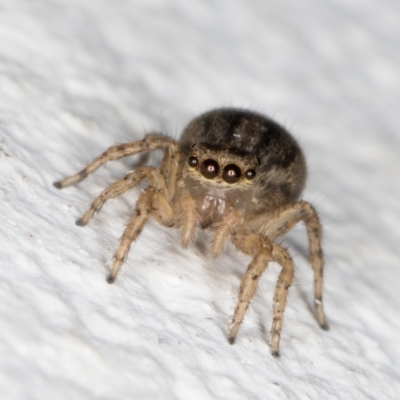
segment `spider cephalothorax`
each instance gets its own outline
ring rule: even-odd
[[[306,180],[306,168],[303,153],[294,138],[282,127],[267,117],[245,110],[228,108],[213,110],[194,119],[185,129],[179,142],[159,133],[149,134],[142,140],[112,147],[77,174],[55,183],[56,188],[62,188],[81,181],[107,161],[158,149],[164,149],[164,158],[159,168],[147,166],[137,167],[124,178],[109,186],[94,201],[83,217],[77,220],[77,225],[85,225],[107,200],[117,196],[138,185],[143,179],[147,179],[148,186],[139,197],[134,214],[126,228],[115,256],[108,283],[114,282],[133,242],[137,239],[150,216],[165,226],[179,228],[184,247],[191,242],[197,228],[212,228],[211,254],[216,257],[222,250],[225,242],[229,237],[238,250],[250,255],[253,259],[244,275],[239,294],[239,298],[229,335],[229,341],[233,343],[261,276],[271,260],[277,262],[283,267],[278,279],[273,302],[274,317],[271,334],[272,355],[278,356],[283,317],[288,291],[294,276],[293,263],[288,251],[275,242],[277,238],[291,230],[298,222],[303,221],[307,228],[310,247],[310,259],[314,272],[315,307],[318,322],[322,328],[327,329],[322,300],[323,280],[323,255],[321,247],[321,227],[317,213],[309,203],[299,200]]]
[[[253,185],[258,165],[257,158],[253,155],[246,152],[240,152],[218,146],[203,144],[195,144],[192,148],[190,154],[187,159],[187,166],[184,170],[184,175],[186,174],[194,179],[221,187],[232,188],[243,190],[249,189]]]

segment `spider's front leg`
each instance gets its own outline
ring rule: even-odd
[[[59,189],[75,184],[85,179],[90,174],[97,170],[101,166],[107,162],[129,156],[144,152],[152,151],[160,148],[165,149],[169,149],[172,153],[176,153],[178,150],[178,146],[177,142],[170,138],[159,134],[149,134],[142,140],[123,144],[110,147],[110,148],[79,172],[76,174],[56,182],[54,182],[54,186]]]
[[[151,173],[157,171],[151,167],[136,167],[135,170],[127,174],[124,178],[119,180],[115,182],[109,186],[94,200],[89,208],[83,216],[76,221],[77,226],[82,226],[86,225],[93,216],[95,212],[99,212],[107,200],[117,197],[121,195],[130,189],[132,189],[138,185],[143,179],[148,178]]]
[[[230,213],[223,219],[221,223],[218,224],[212,242],[211,249],[211,253],[213,257],[217,257],[221,252],[227,239],[231,235],[235,228],[242,225],[244,220],[242,212],[238,210],[235,210]]]
[[[276,244],[273,244],[272,257],[272,261],[278,262],[281,266],[282,270],[278,278],[273,299],[273,314],[274,314],[271,332],[271,349],[273,357],[280,357],[279,349],[283,319],[283,315],[286,305],[288,295],[288,291],[294,279],[294,268],[292,259],[287,250]]]
[[[240,251],[254,256],[244,276],[239,293],[239,300],[234,315],[231,329],[229,333],[229,341],[231,344],[235,341],[237,334],[246,312],[257,288],[258,282],[262,274],[267,268],[270,261],[276,261],[281,265],[282,269],[278,279],[273,300],[273,322],[271,332],[271,352],[274,357],[279,357],[279,350],[284,310],[287,302],[288,290],[292,283],[294,276],[293,262],[288,252],[280,246],[271,242],[267,239],[255,234],[237,234],[233,233],[233,242]]]
[[[242,323],[248,308],[257,288],[258,282],[262,274],[265,270],[270,262],[272,251],[272,244],[267,240],[253,234],[244,236],[233,234],[233,242],[238,249],[248,254],[252,254],[254,257],[247,270],[244,276],[240,287],[238,304],[237,304],[232,321],[232,325],[230,330],[228,339],[231,344],[233,344],[236,338],[239,328]]]
[[[190,244],[193,239],[195,232],[199,222],[199,218],[198,214],[196,210],[196,204],[194,200],[188,193],[183,193],[174,204],[174,212],[176,216],[175,219],[176,226],[181,228],[181,241],[183,246],[186,247]]]
[[[198,221],[198,217],[195,208],[195,203],[191,197],[187,194],[182,195],[174,205],[174,208],[170,205],[162,191],[154,187],[147,187],[140,196],[137,202],[135,213],[129,222],[124,232],[118,249],[115,255],[112,270],[107,280],[109,284],[114,282],[129,251],[131,244],[137,239],[146,223],[151,215],[156,221],[165,226],[170,227],[176,226],[181,228],[182,243],[185,247],[190,243],[194,235]],[[159,178],[159,182],[164,180],[162,175],[154,171],[153,178],[148,180],[153,183],[154,175]]]
[[[142,193],[137,201],[135,213],[129,222],[123,234],[119,247],[114,256],[113,266],[107,281],[109,283],[113,283],[115,280],[120,270],[122,265],[128,254],[131,244],[137,239],[146,223],[151,215],[160,223],[166,226],[172,226],[174,223],[174,212],[164,196],[159,190],[153,187],[147,187]]]

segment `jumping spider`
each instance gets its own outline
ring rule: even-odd
[[[245,110],[227,108],[210,111],[194,119],[185,129],[179,142],[159,133],[149,134],[142,140],[111,147],[81,171],[54,184],[59,189],[80,182],[108,161],[160,149],[165,153],[160,167],[140,166],[104,190],[94,201],[86,213],[76,223],[81,226],[86,225],[95,212],[99,211],[106,201],[118,196],[147,179],[148,186],[141,194],[137,202],[135,212],[124,232],[119,247],[114,256],[113,266],[107,281],[111,284],[116,278],[133,242],[137,239],[150,216],[164,226],[180,228],[182,245],[186,247],[190,244],[198,227],[212,231],[211,255],[217,257],[223,249],[225,242],[229,237],[238,250],[249,255],[253,258],[243,278],[229,336],[229,342],[234,343],[240,326],[256,290],[259,279],[271,261],[279,263],[282,269],[278,279],[273,300],[273,321],[271,335],[272,354],[278,357],[284,309],[286,305],[288,290],[294,278],[293,261],[287,250],[275,242],[277,238],[291,230],[298,222],[303,221],[307,228],[310,250],[310,260],[314,273],[315,304],[317,321],[324,330],[328,328],[323,309],[323,271],[324,261],[321,246],[321,227],[317,213],[309,203],[299,200],[306,181],[306,166],[303,154],[298,144],[286,130],[267,117]]]

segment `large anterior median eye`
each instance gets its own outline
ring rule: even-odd
[[[235,164],[230,164],[225,166],[222,173],[222,177],[225,182],[232,184],[238,182],[241,178],[241,169]]]
[[[213,179],[218,176],[219,170],[219,165],[216,160],[210,159],[206,159],[202,164],[200,168],[201,174],[207,179]]]

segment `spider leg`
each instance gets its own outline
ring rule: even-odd
[[[309,205],[311,209],[310,216],[305,222],[307,227],[310,251],[310,262],[314,271],[314,291],[315,295],[314,298],[317,320],[322,329],[326,330],[330,329],[324,312],[323,303],[323,282],[324,260],[323,250],[321,246],[322,228],[316,211]]]
[[[256,253],[245,274],[242,281],[239,293],[239,299],[234,314],[228,338],[229,342],[233,344],[236,338],[239,328],[243,321],[244,317],[257,288],[258,282],[262,274],[266,269],[271,258],[272,246],[269,240],[260,238],[258,235],[252,235],[248,236],[244,236],[235,243],[239,249],[243,251],[247,248],[247,252],[252,250]],[[247,241],[243,241],[244,238]]]
[[[179,217],[179,225],[181,225],[181,234],[182,246],[187,247],[193,239],[197,225],[198,225],[199,219],[198,215],[196,211],[196,204],[193,198],[188,194],[183,194],[175,204],[175,212]]]
[[[255,255],[245,274],[240,288],[239,299],[234,315],[232,325],[229,334],[229,343],[234,343],[237,334],[246,312],[257,288],[258,282],[262,274],[266,269],[270,261],[276,261],[282,266],[282,270],[278,278],[273,301],[273,321],[271,333],[271,350],[273,356],[278,357],[283,317],[284,312],[287,300],[288,290],[294,278],[294,271],[292,259],[287,251],[277,244],[273,244],[267,239],[255,234],[247,235],[239,232],[236,236],[233,236],[233,241],[237,248],[245,253]]]
[[[119,145],[111,147],[101,155],[79,172],[76,174],[54,183],[55,187],[60,189],[77,183],[83,180],[90,174],[97,170],[101,166],[107,162],[128,156],[134,155],[141,152],[153,151],[159,148],[174,148],[177,152],[178,144],[174,140],[160,134],[150,134],[142,140]]]
[[[324,311],[323,304],[323,282],[324,258],[321,244],[322,234],[322,229],[317,212],[308,202],[300,201],[282,212],[276,218],[270,218],[267,223],[263,224],[258,230],[259,234],[272,240],[272,241],[291,230],[298,222],[303,221],[306,226],[309,240],[310,256],[310,261],[314,274],[314,301],[317,320],[322,329],[327,330],[329,328]]]
[[[226,241],[231,234],[234,228],[243,223],[243,215],[239,210],[235,210],[226,216],[218,226],[213,238],[212,243],[211,249],[211,253],[213,257],[217,257],[221,252],[223,248]]]
[[[273,315],[274,313],[271,335],[271,343],[272,355],[275,357],[279,357],[279,349],[284,310],[287,302],[288,290],[292,283],[294,276],[293,262],[289,253],[279,245],[273,244],[272,255],[272,261],[276,261],[283,267],[278,279],[273,300]]]
[[[179,172],[180,150],[178,145],[176,145],[167,147],[164,152],[164,156],[161,164],[159,169],[163,175],[165,180],[164,184],[165,190],[165,195],[168,201],[172,200],[175,194],[178,184]]]
[[[148,187],[143,192],[137,201],[135,213],[129,222],[123,234],[119,247],[114,256],[113,267],[106,282],[113,284],[120,270],[123,263],[127,256],[132,243],[137,239],[146,223],[151,215],[159,222],[167,226],[173,225],[174,221],[174,214],[172,209],[165,198],[160,191],[153,187]]]
[[[133,171],[127,174],[124,178],[117,181],[109,186],[94,200],[89,208],[83,216],[76,221],[76,225],[82,226],[86,225],[93,216],[95,212],[99,212],[105,202],[122,194],[136,186],[152,172],[155,169],[151,167],[138,167]]]

